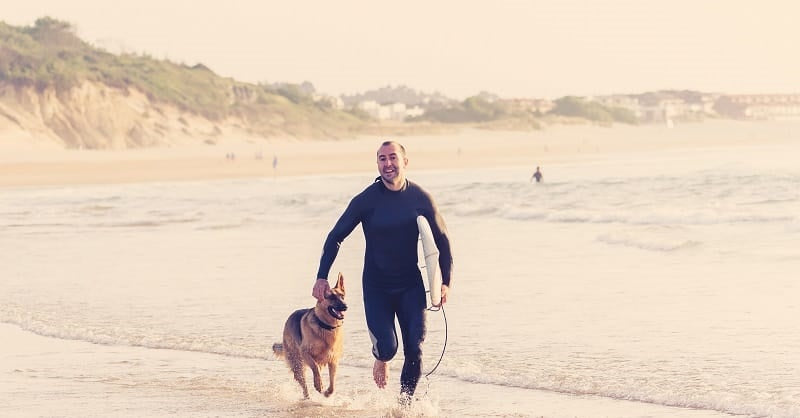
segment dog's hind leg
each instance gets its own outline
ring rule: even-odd
[[[329,388],[325,391],[324,396],[329,397],[334,391],[334,385],[337,368],[337,363],[333,362],[328,363],[329,379]]]

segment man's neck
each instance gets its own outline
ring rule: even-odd
[[[382,178],[381,180],[386,188],[392,191],[400,191],[404,187],[406,180],[405,178],[401,178],[395,179],[395,182],[391,183]]]

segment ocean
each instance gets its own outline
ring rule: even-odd
[[[391,365],[389,390],[376,390],[371,375],[372,359],[361,299],[361,274],[364,246],[360,227],[344,242],[331,273],[343,272],[348,293],[344,354],[334,396],[301,401],[301,392],[282,360],[272,357],[271,344],[280,340],[285,319],[295,309],[313,306],[311,291],[324,238],[351,198],[374,180],[375,173],[237,180],[3,189],[0,193],[0,324],[27,337],[3,342],[15,352],[37,352],[4,356],[0,366],[0,416],[671,416],[683,417],[743,416],[800,417],[800,168],[796,144],[637,154],[633,153],[543,165],[544,182],[529,183],[534,166],[408,172],[408,177],[429,190],[438,202],[452,237],[455,265],[452,291],[444,312],[429,312],[423,372],[435,371],[419,383],[418,398],[409,410],[398,410],[396,399],[402,350]]]

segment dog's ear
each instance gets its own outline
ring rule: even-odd
[[[341,274],[343,273],[339,272],[336,285],[334,287],[340,289],[343,293],[345,292],[343,275]]]

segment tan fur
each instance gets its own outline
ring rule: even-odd
[[[346,310],[346,305],[344,301],[345,292],[342,273],[339,273],[336,285],[332,290],[332,294],[311,308],[298,310],[291,314],[287,320],[284,328],[282,344],[278,343],[273,345],[273,350],[276,355],[284,357],[291,371],[303,390],[304,399],[309,397],[305,376],[305,365],[312,370],[314,387],[318,392],[322,392],[322,385],[320,368],[327,365],[329,374],[329,387],[323,394],[327,397],[333,393],[337,366],[342,353],[343,343],[343,319],[331,315],[328,308],[335,306],[339,312]],[[318,320],[322,322],[333,329],[327,329],[320,325]]]

